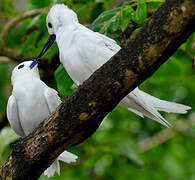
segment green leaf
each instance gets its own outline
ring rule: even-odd
[[[98,18],[92,23],[91,28],[93,31],[97,31],[110,37],[116,40],[117,42],[118,38],[119,38],[121,42],[121,32],[124,32],[128,26],[131,26],[131,20],[133,15],[134,17],[135,13],[135,12],[131,5],[125,3],[124,5],[118,8],[107,11],[104,12],[100,14]]]
[[[110,22],[113,21],[113,17],[114,19],[118,12],[119,14],[121,9],[122,8],[116,8],[116,9],[105,11],[99,15],[97,19],[92,23],[90,28],[94,31],[100,31],[98,32],[102,31],[105,32],[105,30],[104,30],[108,23],[112,23]]]
[[[70,95],[72,92],[73,94],[72,84],[73,86],[73,81],[68,74],[64,68],[62,64],[57,68],[57,70],[55,72],[55,77],[57,85],[58,90],[61,96],[64,97]]]
[[[111,28],[114,32],[115,31],[120,28],[120,17],[118,16],[114,16],[114,17],[111,22]]]
[[[6,127],[2,129],[0,133],[0,151],[2,155],[7,149],[10,144],[18,139],[18,137],[14,131],[9,127]]]
[[[134,16],[132,17],[134,21],[138,24],[142,24],[146,21],[147,13],[147,9],[145,0],[138,0],[138,6],[135,13],[134,12]]]
[[[124,32],[128,25],[130,20],[131,19],[134,12],[133,8],[130,6],[126,7],[125,8],[120,11],[122,11],[121,16],[121,30]]]
[[[121,31],[124,32],[128,25],[132,17],[132,13],[134,13],[134,11],[132,7],[130,5],[126,4],[122,6],[122,7],[107,11],[106,11],[99,15],[99,17],[92,23],[91,28],[93,31],[97,31],[110,37],[116,40],[117,40],[117,37],[120,36],[121,32],[120,34]]]

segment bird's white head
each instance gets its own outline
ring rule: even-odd
[[[57,4],[53,6],[52,7],[49,12],[46,19],[46,24],[50,35],[47,41],[43,47],[40,53],[36,59],[34,61],[31,66],[32,68],[37,64],[40,59],[47,51],[52,45],[55,41],[58,30],[63,28],[63,30],[69,27],[73,27],[71,26],[79,23],[78,22],[77,14],[73,11],[63,4]]]
[[[77,15],[74,11],[70,9],[66,6],[63,4],[57,4],[53,6],[52,7],[49,12],[46,19],[46,23],[49,34],[56,34],[59,29],[61,26],[68,27],[69,25],[73,25],[74,23],[78,23],[78,20]]]
[[[35,65],[31,70],[30,66],[33,61],[25,61],[23,62],[18,65],[13,69],[11,78],[12,86],[16,80],[17,79],[21,79],[27,77],[39,78],[40,79],[39,73],[37,65]]]

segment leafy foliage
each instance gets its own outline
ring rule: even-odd
[[[138,0],[138,2],[133,5],[129,3],[125,3],[120,7],[110,10],[105,11],[100,14],[96,20],[92,23],[91,28],[93,31],[97,31],[110,37],[116,40],[120,44],[122,44],[126,42],[129,38],[131,34],[126,32],[129,31],[133,34],[133,31],[137,29],[136,28],[141,26],[142,25],[146,22],[147,12],[146,0]],[[134,7],[137,3],[137,7],[134,11]],[[122,35],[127,34],[125,37]]]
[[[69,149],[80,157],[77,163],[69,165],[61,162],[62,168],[61,176],[55,175],[52,179],[86,180],[111,179],[118,179],[123,180],[130,179],[145,180],[152,179],[159,180],[170,179],[174,180],[195,179],[195,158],[193,154],[195,150],[194,141],[195,126],[194,125],[195,113],[193,109],[187,115],[163,114],[172,124],[177,124],[179,119],[188,127],[188,131],[179,132],[164,143],[143,153],[138,144],[147,138],[152,139],[151,136],[156,136],[157,133],[166,131],[166,129],[159,124],[147,118],[143,119],[124,109],[117,107],[107,117],[93,136],[83,143],[75,147]],[[126,3],[119,7],[114,9],[110,9],[111,4],[115,2],[114,0],[67,0],[66,4],[77,12],[80,22],[86,25],[91,24],[90,28],[115,39],[121,46],[136,33],[143,26],[147,19],[147,15],[157,9],[164,0],[136,0]],[[139,88],[155,96],[165,100],[174,101],[195,107],[195,85],[194,83],[195,75],[191,67],[191,59],[195,56],[194,49],[195,35],[193,34],[161,68],[143,83]],[[21,50],[23,55],[37,56],[48,37],[48,33],[45,24],[46,12],[31,19],[24,20],[10,31],[6,39],[6,45],[13,49]],[[11,92],[10,78],[12,70],[15,64],[0,64],[0,83],[0,115],[5,112],[7,99]],[[61,64],[56,70],[52,79],[48,80],[47,84],[51,84],[55,80],[59,94],[64,98],[73,92],[73,82]],[[11,151],[11,145],[17,138],[13,131],[9,127],[5,127],[0,133],[0,165],[4,162],[6,158]],[[19,14],[11,5],[11,0],[1,0],[0,11],[1,9],[0,32],[3,27],[8,17],[11,18]],[[28,10],[50,6],[51,4],[66,1],[60,0],[53,0],[45,1],[31,0],[26,2],[24,9]],[[44,57],[47,61],[51,62],[58,50],[55,44]],[[41,75],[47,74],[50,70],[44,71],[41,68]],[[38,179],[43,180],[48,179],[43,175]],[[170,135],[164,133],[163,137]],[[19,59],[18,62],[22,61],[24,59]],[[157,142],[161,142],[160,137]]]
[[[106,35],[117,40],[117,38],[119,38],[122,32],[124,32],[127,28],[129,25],[131,28],[132,24],[128,24],[131,22],[129,21],[136,18],[132,18],[135,16],[135,12],[134,10],[130,5],[126,4],[124,6],[114,9],[105,11],[99,15],[97,19],[92,23],[91,28],[94,31],[96,31]]]
[[[142,24],[146,21],[147,11],[146,4],[145,0],[138,0],[138,5],[136,10],[132,17],[134,21],[138,24]]]
[[[57,85],[58,90],[62,97],[67,96],[70,94],[72,94],[73,90],[72,88],[73,82],[72,80],[67,73],[62,64],[61,64],[55,72],[55,77]]]
[[[0,133],[0,155],[1,153],[0,160],[0,164],[1,166],[2,162],[6,160],[7,158],[7,157],[11,151],[11,146],[9,145],[18,139],[18,138],[14,131],[9,127],[6,127],[2,129]]]

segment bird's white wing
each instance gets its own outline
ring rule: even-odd
[[[60,97],[58,96],[58,92],[51,88],[47,87],[46,86],[44,93],[44,94],[46,101],[47,104],[50,112],[51,114],[54,110],[55,112],[55,110],[61,103]]]
[[[13,96],[15,95],[11,95],[8,100],[7,109],[7,117],[12,129],[20,136],[24,137],[25,135],[25,134],[22,128],[19,116],[17,101],[15,97]]]
[[[86,30],[82,30],[78,36],[76,41],[75,48],[77,48],[78,51],[82,58],[83,63],[84,63],[87,68],[85,69],[90,69],[92,73],[104,64],[114,55],[120,50],[120,46],[117,45],[115,41],[99,33],[91,31]]]
[[[101,39],[102,37],[102,39],[105,44],[105,47],[106,45],[108,49],[109,48],[114,54],[118,52],[121,48],[116,42],[116,41],[104,35],[97,32],[96,31],[96,35],[100,37]]]

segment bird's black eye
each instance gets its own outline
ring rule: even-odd
[[[24,64],[23,64],[19,66],[18,65],[18,69],[20,69],[24,67]]]
[[[52,28],[52,25],[49,21],[48,26],[50,28]]]

